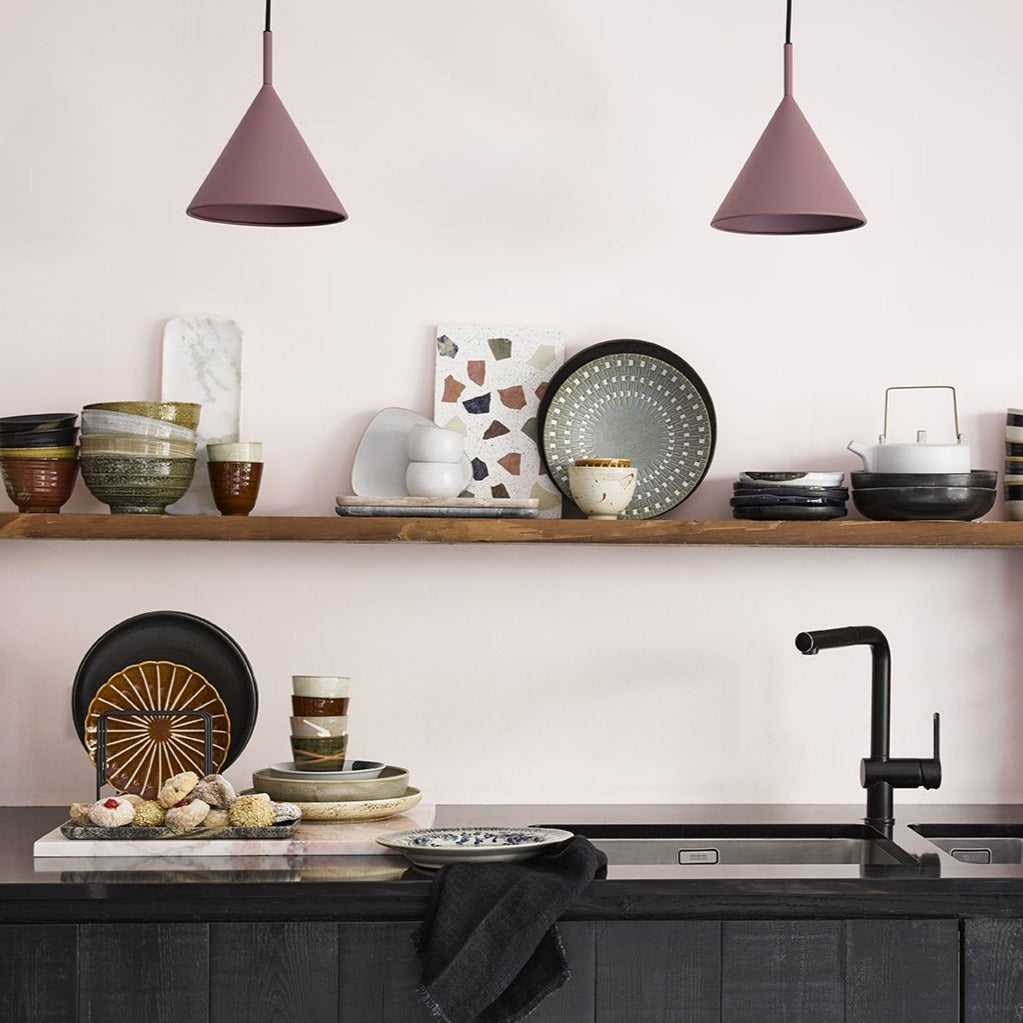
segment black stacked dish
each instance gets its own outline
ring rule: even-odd
[[[738,481],[733,486],[734,494],[730,501],[734,518],[752,520],[793,520],[816,521],[835,519],[846,516],[849,491],[844,485],[844,472],[747,471],[740,474]]]
[[[973,470],[965,473],[887,473],[851,472],[852,497],[855,507],[867,518],[880,521],[970,521],[980,518],[993,507],[997,493],[997,471]]]

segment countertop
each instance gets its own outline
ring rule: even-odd
[[[32,858],[32,843],[66,819],[65,807],[0,807],[0,922],[119,920],[412,920],[422,918],[433,875],[409,866],[401,856],[369,856],[130,858]],[[593,881],[565,919],[780,918],[834,916],[907,917],[1023,916],[1023,864],[981,865],[961,863],[938,851],[907,825],[988,823],[1023,826],[1023,805],[897,804],[892,840],[919,859],[915,865],[824,865],[610,866],[607,878]],[[501,805],[438,805],[435,825],[733,824],[862,824],[863,805]]]

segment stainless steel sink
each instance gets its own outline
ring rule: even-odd
[[[957,824],[953,825],[931,824],[911,825],[911,828],[938,848],[961,862],[980,865],[1023,864],[1023,826],[1007,824],[982,825],[978,824]]]
[[[875,830],[863,825],[575,825],[548,825],[563,828],[585,836],[607,853],[609,865],[692,866],[733,865],[816,865],[839,864],[864,865],[916,865],[916,859]]]

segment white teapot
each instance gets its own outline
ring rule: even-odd
[[[927,442],[927,431],[918,430],[916,443],[899,443],[889,444],[887,440],[888,396],[892,390],[904,390],[935,389],[929,386],[886,388],[884,430],[876,446],[852,440],[846,448],[862,458],[865,471],[876,473],[967,473],[972,469],[971,450],[959,430],[955,388],[947,387],[952,393],[956,443],[932,444]]]

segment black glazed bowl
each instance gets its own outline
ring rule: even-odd
[[[73,426],[67,428],[21,432],[8,432],[0,433],[0,448],[59,447],[73,446],[76,442],[78,434],[78,427]]]
[[[998,472],[994,470],[973,470],[968,473],[878,473],[855,471],[850,474],[853,488],[858,489],[926,487],[993,488],[997,485]]]
[[[1013,442],[1005,442],[1005,455],[1009,457],[1023,457],[1023,443]]]
[[[860,488],[852,491],[853,504],[866,518],[881,521],[932,521],[941,520],[970,521],[981,517],[993,507],[997,491],[993,488],[942,486]]]
[[[41,413],[0,417],[0,435],[8,433],[23,433],[61,429],[73,427],[78,417],[78,413]]]

